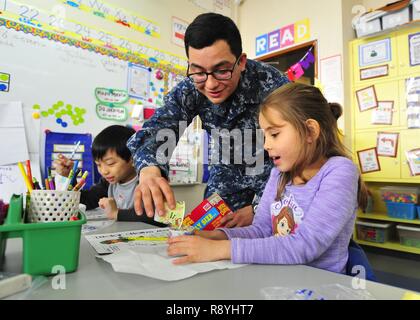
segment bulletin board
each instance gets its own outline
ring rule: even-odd
[[[147,60],[136,54],[124,53],[113,48],[95,45],[88,41],[79,41],[65,35],[38,28],[36,24],[16,19],[8,19],[4,12],[0,12],[0,74],[7,75],[7,83],[0,92],[0,102],[18,101],[22,102],[29,153],[39,155],[45,142],[42,132],[49,130],[54,132],[90,134],[94,137],[104,128],[113,124],[130,125],[139,124],[131,116],[134,108],[139,105],[149,108],[158,108],[163,105],[164,95],[184,77],[185,71],[166,63],[162,64],[156,59]]]

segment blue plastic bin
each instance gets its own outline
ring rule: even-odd
[[[417,206],[417,216],[420,220],[420,206]]]
[[[391,218],[406,219],[411,220],[416,219],[417,215],[416,209],[416,205],[411,203],[407,203],[389,202],[387,200],[386,205],[388,213],[388,216],[393,217]]]

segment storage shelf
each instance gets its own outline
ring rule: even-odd
[[[377,213],[364,213],[358,212],[357,214],[357,218],[369,219],[374,220],[378,220],[396,222],[403,223],[420,225],[420,219],[417,219],[419,218],[413,220],[403,219],[394,218],[390,217],[385,214]]]
[[[368,246],[370,246],[387,249],[393,250],[400,251],[417,254],[420,254],[420,248],[411,247],[402,245],[398,242],[392,242],[378,243],[360,240],[356,238],[355,241],[360,244]]]

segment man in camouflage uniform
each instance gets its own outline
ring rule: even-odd
[[[171,209],[175,207],[175,198],[167,180],[169,169],[168,163],[164,164],[159,159],[158,150],[162,143],[158,143],[156,138],[160,129],[169,129],[174,131],[178,142],[180,122],[191,123],[194,117],[199,115],[203,123],[203,127],[213,139],[226,138],[233,140],[239,130],[241,137],[235,142],[241,141],[228,148],[214,140],[218,154],[230,152],[229,156],[216,163],[212,159],[205,196],[206,198],[216,191],[236,213],[227,217],[222,221],[228,227],[243,226],[252,224],[255,203],[261,196],[272,166],[271,162],[267,155],[263,158],[263,141],[256,145],[256,130],[258,126],[258,109],[261,102],[270,92],[288,82],[287,78],[274,68],[256,61],[248,60],[246,54],[242,52],[241,36],[235,24],[231,19],[215,13],[207,13],[198,16],[187,28],[185,36],[185,46],[188,59],[188,77],[182,81],[165,97],[164,106],[156,110],[155,114],[144,125],[127,143],[133,155],[134,163],[139,173],[139,184],[135,192],[134,208],[137,214],[145,213],[152,218],[155,205],[158,214],[164,214],[165,199]],[[239,161],[234,161],[235,153],[246,156],[248,150],[255,160],[260,154],[261,164],[252,163],[243,157]],[[254,133],[252,139],[247,138],[246,131]],[[216,131],[219,135],[214,137]]]

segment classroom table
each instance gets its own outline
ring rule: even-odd
[[[114,272],[110,264],[96,257],[96,252],[82,235],[80,250],[79,265],[77,271],[66,274],[65,282],[66,290],[52,289],[53,277],[44,278],[43,284],[31,290],[8,297],[7,299],[114,299],[179,300],[259,300],[265,298],[261,290],[268,287],[281,287],[303,289],[311,289],[327,284],[339,284],[352,288],[352,277],[346,276],[307,266],[267,265],[249,265],[235,269],[218,270],[205,273],[200,273],[190,278],[178,281],[169,282],[132,274]],[[7,244],[5,261],[3,271],[20,272],[21,264],[21,243],[19,239],[9,239]],[[375,299],[401,299],[407,290],[372,282],[366,280],[366,289]],[[115,222],[114,224],[95,233],[105,233],[153,228],[152,226],[138,222]]]

